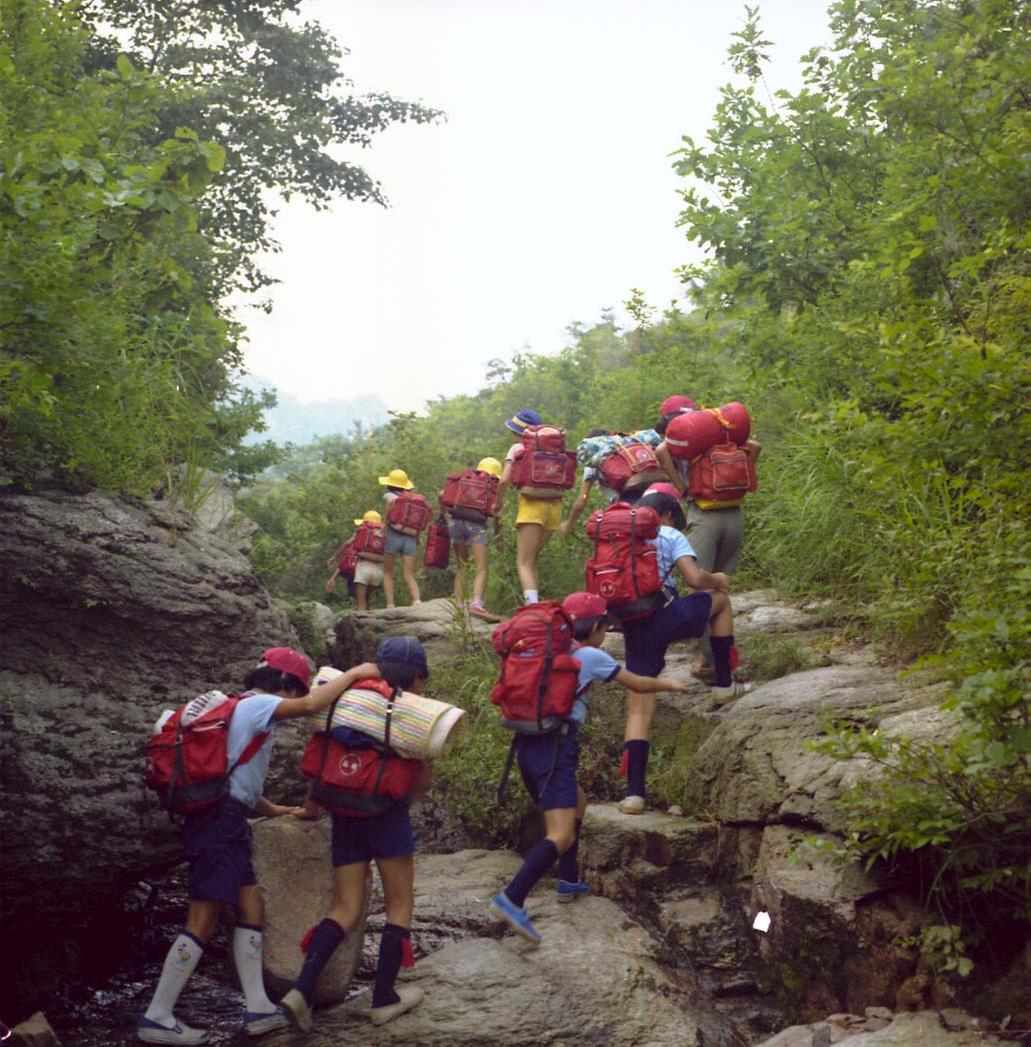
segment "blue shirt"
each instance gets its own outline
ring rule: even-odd
[[[276,722],[272,717],[282,698],[262,692],[249,693],[237,706],[230,722],[227,743],[229,766],[235,763],[255,736],[264,732],[270,733],[258,752],[246,763],[233,769],[230,776],[230,795],[252,809],[260,802],[273,746],[273,732]]]
[[[579,725],[584,724],[587,714],[587,693],[593,682],[600,681],[607,682],[615,678],[623,667],[605,651],[597,647],[584,645],[573,648],[572,655],[579,661],[581,666],[578,678],[576,699],[568,720]]]
[[[665,588],[675,597],[677,591],[676,576],[676,562],[684,556],[695,558],[696,554],[687,538],[679,531],[672,527],[664,525],[660,527],[658,537],[650,542],[658,548],[658,562],[660,577]]]

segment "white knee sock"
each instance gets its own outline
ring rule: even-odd
[[[203,946],[197,939],[187,932],[181,932],[168,952],[154,995],[145,1015],[150,1020],[170,1027],[173,1021],[173,1013],[175,1005],[182,990],[195,969],[203,953]]]
[[[531,604],[539,602],[539,594],[537,589],[527,589],[523,592],[525,604]]]
[[[263,983],[262,962],[263,935],[261,930],[249,925],[239,925],[234,929],[233,944],[233,956],[245,998],[247,1012],[265,1014],[275,1011],[275,1005],[269,1000]]]

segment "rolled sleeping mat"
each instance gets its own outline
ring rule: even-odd
[[[394,705],[390,731],[390,748],[400,756],[418,759],[436,759],[445,756],[464,739],[466,731],[466,714],[464,710],[447,703],[403,691]],[[387,699],[377,691],[355,688],[344,693],[337,702],[332,721],[333,727],[345,727],[362,732],[382,742],[385,738]],[[317,671],[315,684],[322,684],[340,676],[340,670],[326,666]],[[312,730],[324,730],[326,725],[326,713],[308,715],[305,721]]]
[[[672,456],[679,459],[694,460],[717,444],[728,442],[742,444],[748,440],[750,429],[750,418],[744,404],[732,402],[719,407],[681,413],[670,420],[665,433],[666,444]]]

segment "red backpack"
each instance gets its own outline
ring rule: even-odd
[[[353,578],[356,570],[359,559],[359,555],[355,547],[355,540],[353,537],[339,549],[338,556],[338,566],[339,574],[346,578]]]
[[[388,699],[384,739],[382,743],[357,732],[347,732],[349,736],[360,738],[360,745],[344,744],[334,737],[333,716],[339,698],[328,708],[325,728],[310,737],[301,761],[301,772],[312,779],[310,796],[321,806],[335,814],[347,817],[376,817],[411,795],[423,768],[422,761],[399,757],[389,749],[393,703],[401,692],[380,679],[368,679],[355,683],[355,688],[377,691]]]
[[[613,452],[600,463],[599,470],[601,481],[605,486],[619,493],[626,491],[635,491],[646,487],[653,483],[667,479],[666,474],[659,462],[653,449],[645,444],[632,442],[625,445],[617,446]]]
[[[735,443],[716,444],[691,465],[690,473],[689,494],[693,498],[719,502],[736,500],[757,489],[757,479],[754,461],[749,453]]]
[[[569,654],[573,641],[573,623],[558,601],[548,600],[520,607],[511,618],[494,628],[492,636],[494,646],[502,660],[500,677],[491,692],[491,701],[500,707],[503,727],[524,734],[546,734],[559,728],[572,710],[576,695],[580,663]]]
[[[563,492],[573,487],[576,477],[576,453],[565,449],[565,430],[550,426],[530,426],[521,435],[523,450],[512,462],[511,479],[514,486],[524,495],[531,498],[550,499],[562,498]]]
[[[494,475],[472,469],[466,469],[459,473],[448,474],[441,498],[442,505],[455,517],[481,523],[485,522],[492,513],[496,498],[499,481]]]
[[[386,533],[383,525],[364,521],[359,527],[353,539],[354,550],[360,559],[376,562],[382,561],[385,549]]]
[[[632,621],[647,617],[667,602],[658,565],[658,549],[647,540],[657,538],[660,522],[658,514],[651,507],[635,507],[623,502],[617,502],[605,509],[596,511],[587,522],[587,533],[594,543],[594,551],[585,568],[585,590],[605,598],[610,616],[622,621]]]
[[[229,794],[229,778],[233,769],[250,761],[268,738],[268,732],[256,735],[231,767],[228,760],[228,729],[235,710],[242,698],[212,691],[191,700],[173,712],[146,744],[145,782],[147,787],[156,791],[162,804],[170,813],[187,814],[201,811],[214,805]]]
[[[448,527],[442,517],[429,526],[424,554],[424,566],[441,569],[445,569],[449,566],[450,558],[450,536]]]
[[[422,495],[412,491],[401,491],[391,502],[386,515],[386,522],[393,529],[407,535],[418,536],[429,524],[433,514],[431,508]]]

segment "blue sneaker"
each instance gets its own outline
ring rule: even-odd
[[[137,1028],[137,1038],[143,1042],[153,1044],[193,1045],[202,1044],[208,1041],[208,1031],[191,1028],[172,1017],[173,1026],[166,1026],[142,1016],[138,1021]]]
[[[579,896],[590,892],[589,886],[581,880],[575,883],[559,879],[557,889],[557,901],[561,903],[568,903],[573,901]]]
[[[246,1012],[244,1026],[246,1032],[249,1036],[256,1037],[277,1030],[288,1028],[290,1024],[282,1007],[277,1006],[274,1011],[265,1013]]]
[[[488,903],[488,907],[492,913],[507,922],[513,931],[534,944],[540,944],[541,936],[533,926],[525,909],[517,906],[502,890]]]

